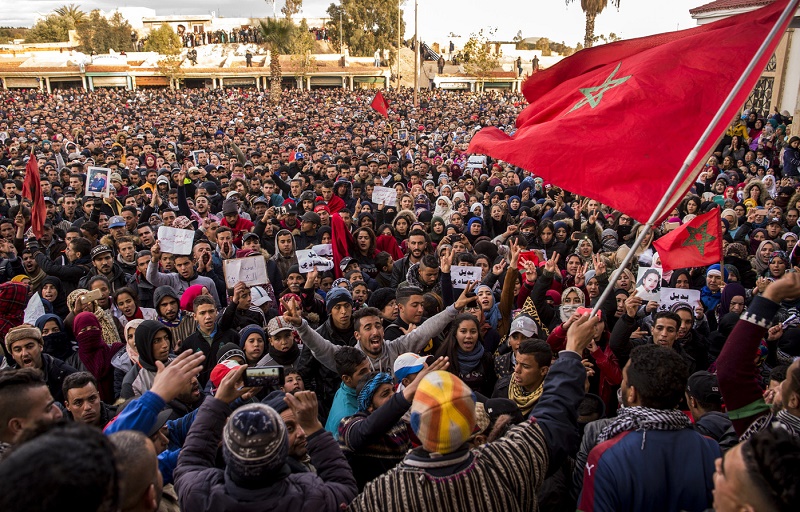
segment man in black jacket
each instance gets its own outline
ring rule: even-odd
[[[64,398],[62,388],[64,379],[69,375],[78,371],[61,360],[44,353],[43,348],[44,344],[41,332],[38,328],[27,324],[23,324],[10,330],[5,338],[6,349],[12,358],[8,362],[17,368],[34,368],[41,371],[52,396],[57,402],[63,402]]]
[[[33,253],[37,263],[42,270],[49,275],[59,278],[63,284],[65,294],[68,294],[77,289],[80,281],[89,271],[91,263],[90,257],[91,245],[89,241],[83,238],[78,238],[69,242],[65,251],[65,255],[69,263],[64,265],[51,261],[46,255],[42,253],[38,244],[35,240],[29,243],[29,248]]]
[[[79,287],[88,289],[91,278],[97,275],[102,275],[107,278],[111,286],[112,293],[123,287],[128,286],[131,276],[124,271],[119,263],[114,261],[113,250],[109,246],[101,244],[93,248],[90,254],[93,267],[90,270],[88,274],[79,281]]]
[[[407,279],[407,274],[410,267],[415,263],[419,263],[423,255],[429,251],[430,247],[430,241],[428,235],[423,231],[419,229],[415,229],[410,232],[407,243],[409,252],[408,255],[394,263],[392,268],[391,287],[396,289],[399,284]]]
[[[191,335],[184,339],[177,353],[189,350],[195,352],[201,350],[206,357],[203,365],[203,369],[198,378],[201,388],[205,387],[216,360],[215,356],[220,347],[228,343],[238,344],[239,338],[235,331],[221,322],[217,322],[218,314],[214,299],[207,295],[200,295],[193,301],[194,313],[197,323],[197,330]]]

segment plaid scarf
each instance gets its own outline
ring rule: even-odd
[[[795,436],[800,436],[800,418],[793,415],[784,409],[776,413],[772,412],[760,417],[754,421],[744,433],[740,437],[740,441],[745,441],[749,439],[758,432],[771,428],[783,428]]]
[[[691,427],[688,416],[677,410],[662,410],[636,406],[619,409],[618,416],[612,422],[603,429],[598,438],[598,444],[606,441],[625,431],[645,431],[651,430],[664,431],[676,431]]]

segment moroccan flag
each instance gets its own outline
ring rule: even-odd
[[[389,104],[380,91],[378,91],[375,96],[371,103],[371,107],[379,113],[388,119],[388,112]]]
[[[30,158],[26,166],[26,173],[23,185],[22,196],[31,200],[32,204],[31,217],[31,228],[36,239],[42,237],[43,227],[46,217],[46,208],[41,189],[39,167],[35,155],[31,152]]]
[[[722,260],[722,239],[720,209],[716,208],[711,211],[695,218],[652,243],[660,257],[663,269],[667,271],[681,268],[709,266]]]
[[[516,131],[511,137],[495,127],[485,128],[473,137],[468,152],[488,155],[528,170],[561,188],[598,200],[644,223],[648,220],[689,154],[738,80],[789,2],[796,8],[799,0],[777,0],[763,8],[690,29],[607,44],[580,51],[551,67],[533,75],[523,84],[523,92],[530,104],[517,118]],[[757,71],[749,76],[691,164],[658,220],[663,220],[693,184],[702,165],[747,98],[781,38],[775,37],[756,66]],[[784,33],[792,16],[788,16],[779,33]]]

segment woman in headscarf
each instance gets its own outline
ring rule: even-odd
[[[67,298],[62,284],[59,278],[52,276],[47,276],[42,280],[41,287],[38,294],[44,299],[49,301],[53,308],[54,313],[58,315],[62,319],[66,318],[69,313],[69,309],[67,305]]]
[[[135,372],[131,372],[132,368],[139,368],[139,358],[135,343],[135,334],[136,328],[145,320],[135,319],[130,321],[126,324],[124,329],[125,339],[125,350],[118,351],[112,358],[111,363],[114,368],[114,391],[116,396],[121,397],[131,397],[134,393],[131,385],[136,375]],[[130,374],[130,378],[125,378]]]
[[[672,275],[674,271],[673,270],[667,271],[663,271],[660,255],[656,252],[653,256],[653,268],[660,270],[662,273],[662,286],[666,286],[671,280]]]
[[[768,270],[770,255],[776,250],[776,244],[770,240],[764,240],[759,243],[753,255],[751,263],[758,276],[763,277]]]
[[[446,224],[450,222],[450,218],[454,210],[453,211],[452,201],[447,196],[441,196],[436,199],[436,205],[434,210],[433,215],[442,219]]]
[[[684,289],[690,289],[692,280],[690,271],[687,269],[679,269],[671,272],[671,276],[669,280],[669,287],[673,288]]]
[[[457,376],[474,391],[488,397],[492,395],[497,378],[492,354],[484,348],[481,339],[481,333],[479,321],[476,317],[470,314],[459,314],[450,324],[449,332],[444,342],[436,353],[436,358],[444,356],[449,357],[450,365],[447,371]]]
[[[114,374],[111,362],[113,356],[125,346],[121,342],[113,343],[110,347],[103,339],[103,335],[100,324],[96,316],[89,312],[81,312],[74,318],[73,327],[78,345],[78,354],[85,367],[98,381],[98,389],[102,402],[113,403],[115,399],[114,392]]]
[[[100,324],[102,331],[102,339],[110,346],[114,343],[120,342],[120,335],[113,317],[110,313],[101,307],[96,301],[85,305],[82,301],[78,301],[78,298],[90,292],[88,290],[79,288],[70,293],[67,298],[67,305],[71,313],[68,318],[65,323],[69,325],[72,320],[72,324],[73,333],[76,332],[74,328],[74,316],[82,312],[87,311],[93,312]],[[71,319],[70,315],[74,315]]]
[[[75,368],[79,370],[84,370],[83,366],[77,352],[77,345],[70,334],[65,328],[63,321],[58,315],[52,314],[46,314],[41,316],[36,320],[35,325],[42,332],[43,342],[43,352],[63,361]]]
[[[765,175],[761,180],[766,190],[769,197],[773,198],[777,197],[777,187],[775,177],[772,175]]]
[[[471,244],[474,245],[479,237],[484,236],[483,229],[483,220],[476,217],[471,219],[468,223],[467,228],[465,235]]]
[[[768,269],[765,276],[776,280],[781,278],[787,271],[791,267],[789,263],[789,257],[784,251],[776,250],[771,253],[769,257],[769,262]]]
[[[438,244],[445,235],[445,227],[447,224],[441,217],[435,216],[432,219],[429,234],[431,241],[434,245],[438,245]]]
[[[513,218],[517,218],[519,216],[519,212],[521,205],[521,201],[520,197],[516,195],[512,195],[507,201],[508,207],[508,215]]]

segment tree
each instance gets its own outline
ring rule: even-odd
[[[81,9],[78,5],[73,4],[69,4],[58,8],[53,11],[56,15],[67,18],[72,20],[73,24],[77,26],[80,23],[87,20],[88,16],[86,12]]]
[[[302,8],[302,0],[286,0],[284,7],[281,8],[281,12],[285,17],[287,19],[291,19],[293,15],[299,13]]]
[[[502,55],[502,51],[493,52],[489,39],[495,34],[496,29],[485,31],[482,29],[476,34],[472,34],[463,48],[464,58],[464,67],[467,74],[477,77],[481,83],[487,78],[489,78],[499,65],[500,58]]]
[[[144,46],[144,51],[149,51],[156,52],[163,55],[175,55],[180,53],[182,46],[180,38],[172,29],[169,25],[165,24],[150,32]]]
[[[595,21],[596,17],[607,7],[609,0],[584,0],[580,0],[581,8],[585,14],[586,20],[584,47],[588,48],[593,46],[593,44],[596,40],[594,35]],[[612,5],[619,9],[620,3],[621,0],[610,0]],[[576,0],[566,0],[567,5]]]
[[[543,56],[550,56],[552,53],[551,43],[548,38],[542,37],[537,40],[534,46],[534,49],[541,50]]]
[[[183,61],[183,57],[178,53],[173,54],[167,54],[164,58],[157,61],[157,67],[160,74],[170,79],[170,87],[172,87],[174,81],[180,81],[184,78],[184,73],[181,65]]]
[[[44,18],[39,20],[27,33],[25,37],[25,43],[65,42],[69,41],[69,31],[76,28],[72,20],[68,18],[54,14],[49,14]]]
[[[289,20],[285,19],[278,19],[268,18],[265,20],[260,20],[259,24],[265,46],[270,50],[270,100],[276,104],[280,102],[281,94],[281,81],[282,77],[281,66],[279,60],[281,54],[290,53],[292,41],[293,33],[296,29],[295,25]]]
[[[326,11],[330,19],[327,26],[333,47],[337,47],[341,44],[339,40],[340,28],[340,13],[344,43],[348,48],[351,55],[358,56],[372,56],[376,50],[398,49],[398,14],[399,6],[397,1],[351,0],[341,0],[341,4],[331,4]],[[400,34],[404,33],[405,25],[401,18]],[[393,54],[389,63],[394,59]]]
[[[118,51],[132,51],[131,32],[132,28],[119,12],[115,13],[110,20],[102,16],[99,10],[93,10],[86,20],[77,25],[77,32],[81,42],[79,50],[84,52],[97,54],[106,53],[111,49]]]

